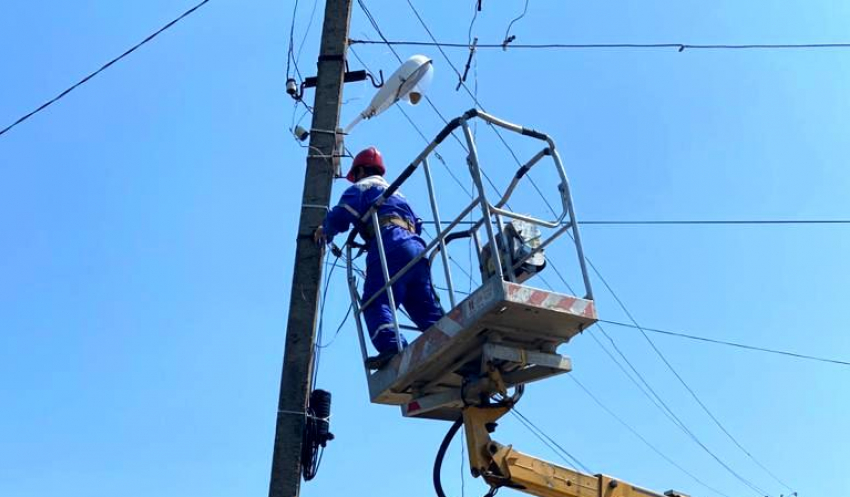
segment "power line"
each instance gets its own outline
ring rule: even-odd
[[[850,48],[850,43],[811,43],[789,44],[697,44],[675,43],[587,43],[577,44],[555,43],[543,43],[541,44],[511,44],[509,48],[516,49],[675,49],[679,52],[686,50],[789,50],[820,49],[843,49]],[[392,46],[431,46],[441,48],[469,48],[468,44],[460,43],[392,40],[380,43]],[[495,49],[505,47],[501,42],[491,44],[478,44],[476,48]],[[349,44],[378,44],[379,42],[367,40],[349,39]]]
[[[375,30],[385,43],[387,39],[378,25],[376,20],[367,7],[363,0],[358,0],[359,5]],[[427,94],[423,96],[431,108],[446,125],[449,122]],[[469,152],[465,145],[456,134],[453,129],[450,134],[467,155]],[[420,22],[432,38],[434,37],[421,18],[412,3],[408,2],[410,6],[417,15]],[[498,189],[494,184],[485,171],[482,170],[482,174],[493,189],[498,193]],[[399,62],[404,62],[393,46],[388,44],[387,46]],[[501,136],[497,129],[493,128],[502,141],[508,148],[519,165],[521,165],[513,152]],[[460,78],[460,74],[446,54],[441,51],[449,64]],[[472,195],[450,171],[450,174],[455,180],[472,198]],[[477,100],[465,84],[461,84],[467,92],[478,104]],[[403,109],[402,110],[405,116],[417,130],[419,130]],[[425,138],[427,143],[431,142],[424,137],[420,130],[420,134]],[[440,159],[445,166],[445,162]],[[437,155],[438,159],[441,156]],[[528,180],[531,180],[530,175]]]
[[[577,224],[584,225],[618,225],[622,226],[631,225],[809,225],[850,224],[850,219],[814,219],[804,220],[782,219],[777,219],[773,220],[639,220],[631,221],[601,220],[581,221]]]
[[[204,0],[199,3],[168,23],[158,30],[117,57],[111,60],[99,68],[59,94],[32,111],[17,120],[0,131],[0,137],[10,130],[64,97],[77,88],[87,82],[125,57],[129,55],[167,30],[209,2],[211,0]]]
[[[627,364],[638,378],[646,385],[646,389],[629,374],[622,365],[599,340],[593,332],[589,334],[595,342],[615,364],[621,371],[641,392],[645,396],[676,426],[680,429],[702,448],[716,459],[718,458],[701,442],[696,437],[670,409],[652,388],[618,347],[613,339],[607,333],[601,325],[597,323],[596,327],[606,338],[614,349]],[[767,473],[776,478],[774,474],[762,466]],[[656,397],[654,398],[650,395],[650,391]]]
[[[728,495],[714,488],[701,480],[692,473],[685,469],[662,451],[656,447],[603,403],[572,374],[566,376],[568,376],[601,408],[638,438],[651,449],[669,463],[687,475],[702,486],[716,493],[725,497],[729,497]]]
[[[479,109],[486,113],[485,107],[480,102],[477,97],[469,88],[464,81],[461,73],[448,56],[438,45],[438,49],[454,72],[458,76],[460,84],[468,95]],[[523,166],[512,147],[507,142],[497,127],[489,123],[490,128],[494,131],[497,137],[508,151],[518,166]],[[406,1],[419,22],[433,41],[437,43],[436,38],[414,5],[411,0]],[[529,172],[527,176],[531,184],[552,212],[557,215],[551,205],[542,193]],[[482,170],[483,177],[498,194],[499,189],[495,185],[486,172]],[[432,107],[438,113],[444,122],[449,123],[436,108],[431,102]],[[395,52],[391,45],[389,48]],[[505,205],[510,209],[510,204]],[[461,143],[465,151],[466,147]],[[387,40],[382,35],[382,39]]]
[[[632,324],[622,322],[599,319],[598,321],[618,326],[635,329],[642,329],[650,332],[687,339],[724,345],[750,350],[782,355],[802,359],[830,363],[847,366],[850,366],[850,361],[841,360],[815,356],[787,351],[743,344],[734,342],[716,339],[678,332],[647,327],[638,327]]]
[[[766,493],[736,472],[711,451],[689,430],[682,423],[682,427],[685,428],[689,435],[715,459],[720,464],[738,479],[755,491],[763,495]],[[424,20],[410,0],[406,0],[408,4],[417,18],[432,40],[436,43],[437,41],[433,34],[424,21]],[[522,165],[515,153],[495,127],[491,126],[504,145],[509,151],[518,165]],[[538,194],[544,202],[554,214],[554,210],[540,190],[530,177],[529,178]],[[442,48],[438,47],[440,52],[457,75],[461,77],[460,73]],[[483,106],[471,92],[467,86],[461,82],[467,93],[475,102],[477,106],[486,112]],[[569,286],[560,271],[556,271],[560,279]]]
[[[506,49],[507,45],[514,40],[517,36],[511,36],[510,31],[514,24],[518,21],[525,17],[528,9],[529,0],[525,0],[524,8],[521,14],[510,22],[506,30],[505,35],[502,46],[503,49]]]
[[[631,375],[629,375],[622,366],[598,340],[596,340],[599,345],[621,370],[656,407],[678,428],[703,450],[724,468],[740,481],[749,487],[762,495],[766,493],[758,489],[751,483],[736,472],[700,440],[693,431],[688,428],[685,424],[661,397],[636,368],[617,345],[615,341],[610,337],[600,325],[596,326],[609,341],[614,349],[644,386],[643,388]]]
[[[536,437],[560,457],[565,462],[573,467],[579,467],[587,473],[593,474],[594,472],[585,465],[573,455],[559,444],[518,410],[515,406],[510,412],[513,415]]]
[[[646,388],[652,388],[642,386],[625,368],[602,343],[596,335],[597,334],[592,332],[588,334],[620,370],[641,392],[654,405],[679,429],[685,430],[680,424],[649,392]],[[640,379],[645,382],[643,378],[625,356],[619,349],[616,344],[600,325],[596,324],[597,328],[609,341],[614,349],[623,359]]]
[[[366,16],[373,28],[382,40],[386,43],[388,40],[383,33],[374,17],[363,0],[358,0],[358,4]],[[439,110],[428,95],[424,95],[425,100],[436,114],[437,114],[444,124],[448,124],[448,121]],[[395,106],[400,109],[407,119],[427,142],[425,143],[431,143],[418,128],[412,120],[400,106]],[[404,61],[392,45],[386,44],[400,64]],[[465,145],[452,130],[451,135],[464,151],[468,153]],[[462,184],[455,178],[459,185],[463,188]]]
[[[447,164],[441,155],[435,151],[434,153],[439,162],[443,165],[449,175],[461,189],[471,197],[474,195],[467,189]],[[414,129],[427,145],[430,141],[419,127],[407,113],[402,106],[392,106],[400,111],[408,122]],[[372,72],[369,68],[352,47],[348,48],[354,56],[367,71]]]
[[[296,68],[298,60],[300,60],[301,54],[307,39],[315,18],[315,14],[318,4],[318,0],[314,0],[309,19],[308,24],[306,28],[298,49],[296,57],[295,56]]]
[[[578,221],[577,224],[581,226],[624,226],[657,225],[677,226],[696,225],[739,226],[760,225],[850,225],[850,219],[805,219],[801,220],[785,219],[764,219],[762,220],[753,219],[749,220],[588,220]],[[472,224],[471,222],[461,221],[460,224]],[[434,223],[430,220],[426,220],[425,223]]]
[[[293,3],[293,9],[291,19],[289,35],[289,43],[287,51],[286,77],[290,78],[291,64],[295,57],[294,52],[294,32],[297,13],[298,8],[299,4],[299,0],[295,0]],[[300,72],[299,75],[300,78]]]
[[[656,354],[684,387],[702,409],[731,441],[755,463],[778,482],[790,490],[792,489],[777,477],[759,461],[738,441],[709,409],[668,360],[639,324],[616,293],[589,258],[584,257],[594,272],[633,324],[637,328]],[[765,496],[765,492],[761,490],[729,467],[715,455],[709,451],[712,456],[733,475],[752,489]]]

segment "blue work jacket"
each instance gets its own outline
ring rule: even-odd
[[[360,220],[389,185],[382,176],[374,175],[362,179],[346,189],[337,205],[330,210],[323,223],[323,229],[330,242],[335,235],[348,231],[352,225],[362,230],[364,224]],[[396,226],[387,226],[380,230],[388,258],[393,257],[396,248],[406,243],[415,241],[424,247],[425,243],[420,237],[422,224],[402,194],[396,190],[378,209],[378,217],[396,216],[405,220],[417,229],[415,233]],[[367,265],[377,261],[379,257],[374,238],[367,240]]]

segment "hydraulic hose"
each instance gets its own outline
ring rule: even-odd
[[[438,450],[435,461],[433,471],[433,484],[438,497],[446,497],[441,484],[441,469],[444,457],[452,440],[461,426],[463,425],[463,417],[459,417],[451,426],[445,436]]]

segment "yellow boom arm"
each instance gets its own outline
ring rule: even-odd
[[[463,411],[463,419],[469,452],[470,465],[473,476],[480,476],[493,487],[510,487],[540,497],[688,497],[672,490],[662,495],[604,475],[589,475],[553,464],[527,455],[493,441],[489,436],[495,427],[495,421],[508,412],[510,408],[506,406],[494,406],[490,407],[466,407]]]

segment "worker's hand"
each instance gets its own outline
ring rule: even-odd
[[[316,244],[323,246],[327,243],[327,238],[324,231],[323,227],[319,226],[314,233],[313,237]]]

